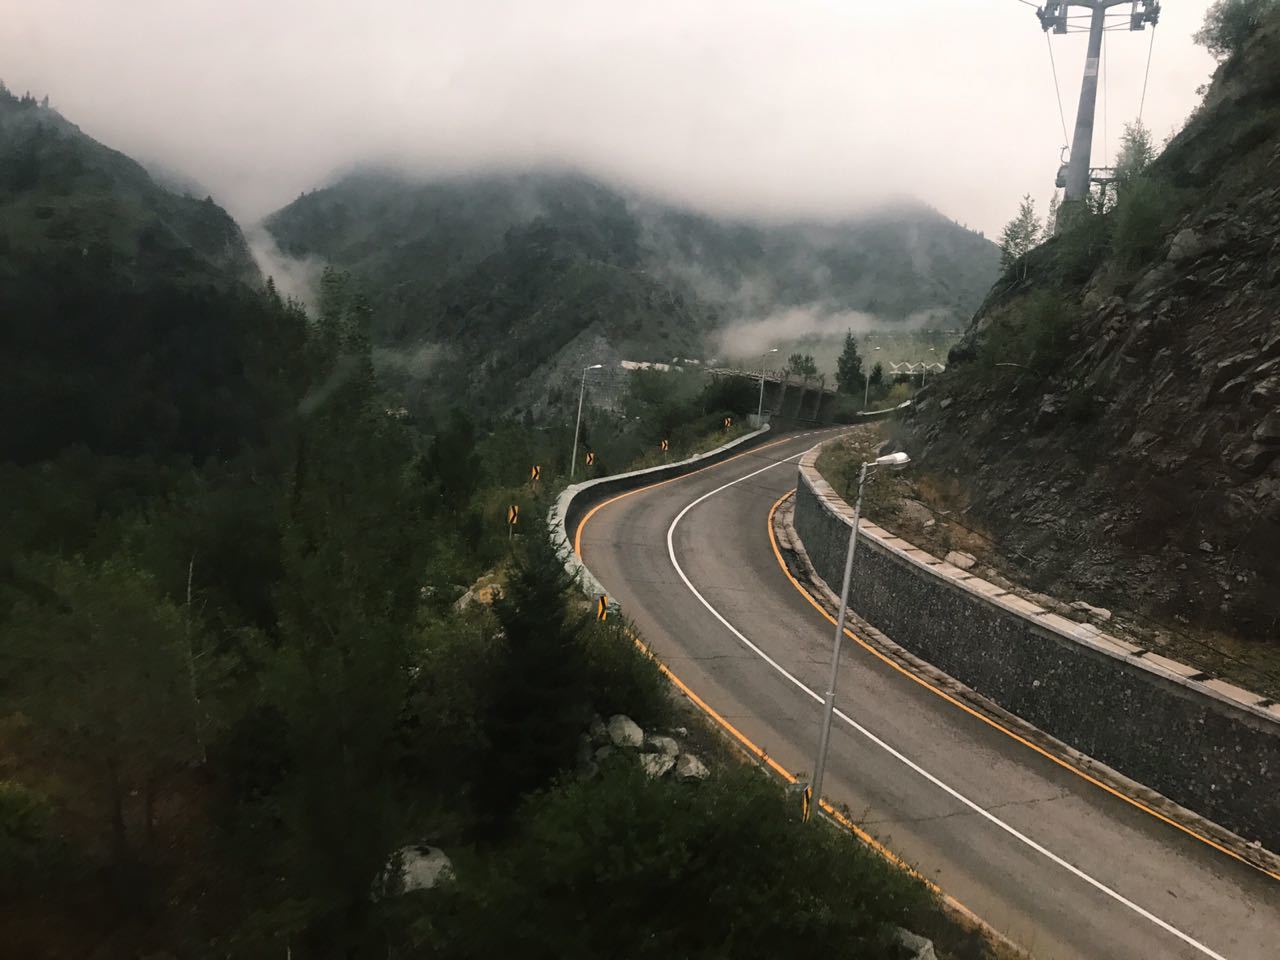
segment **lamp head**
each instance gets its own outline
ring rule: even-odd
[[[885,466],[894,469],[902,469],[910,463],[910,458],[907,453],[899,451],[877,458],[874,462],[874,466]]]

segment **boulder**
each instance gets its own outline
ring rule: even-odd
[[[675,775],[682,780],[690,779],[705,780],[709,775],[709,770],[698,757],[687,753],[679,756],[675,764]]]
[[[950,551],[944,558],[945,562],[962,570],[969,570],[975,566],[977,562],[976,558],[970,554],[959,551]]]
[[[652,779],[657,779],[662,777],[672,769],[676,762],[675,758],[662,753],[652,752],[639,754],[640,764],[646,775]]]
[[[1112,617],[1112,613],[1107,609],[1094,606],[1082,600],[1078,600],[1071,603],[1069,607],[1074,614],[1079,615],[1096,622],[1108,622]]]
[[[932,941],[911,932],[903,928],[897,928],[894,933],[893,940],[897,949],[895,955],[903,960],[937,960],[937,955]]]
[[[912,498],[904,498],[898,502],[898,507],[905,519],[921,525],[934,518],[932,510],[923,503]]]
[[[645,748],[675,758],[680,752],[680,748],[678,743],[673,737],[658,735],[648,735],[645,740]]]
[[[1259,424],[1252,433],[1253,439],[1267,443],[1280,442],[1280,411],[1271,411]]]
[[[644,732],[638,725],[627,716],[619,714],[610,718],[607,724],[607,730],[609,738],[613,745],[620,747],[639,748],[644,744]]]
[[[431,889],[441,883],[453,879],[454,871],[450,858],[439,848],[422,844],[415,844],[398,849],[389,857],[377,884],[376,897],[395,896],[419,890]]]
[[[454,607],[456,611],[461,612],[478,603],[483,606],[492,606],[495,601],[503,596],[499,575],[495,571],[482,576],[455,602]]]
[[[1175,262],[1181,262],[1195,259],[1203,255],[1209,248],[1208,242],[1192,228],[1185,228],[1176,234],[1170,246],[1168,260]]]
[[[1063,394],[1050,393],[1043,396],[1037,410],[1035,418],[1035,427],[1045,427],[1054,423],[1065,408],[1067,403],[1067,397]]]

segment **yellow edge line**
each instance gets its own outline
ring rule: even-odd
[[[1273,879],[1280,880],[1280,875],[1247,859],[1241,855],[1150,807],[1142,802],[1103,782],[1081,769],[1030,741],[991,718],[965,704],[888,657],[846,628],[845,635],[891,668],[972,716],[1095,786],[1215,849],[1255,869]],[[780,505],[796,493],[795,488],[778,499],[769,511],[768,532],[771,547],[781,570],[791,583],[828,622],[834,625],[836,620],[790,572],[778,547],[773,527],[773,518]]]

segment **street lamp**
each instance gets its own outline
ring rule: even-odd
[[[760,381],[759,402],[757,415],[758,419],[762,419],[765,369],[765,361],[768,355],[774,353],[778,353],[778,348],[772,348],[761,355],[761,368]]]
[[[574,439],[570,467],[570,480],[573,480],[576,468],[576,460],[579,435],[585,390],[586,376],[588,371],[603,368],[604,364],[594,364],[583,368],[581,381],[579,402],[575,427]]]
[[[895,452],[861,465],[853,522],[846,557],[840,603],[833,646],[830,677],[825,697],[820,739],[812,789],[812,795],[815,802],[820,800],[829,743],[842,640],[844,633],[853,564],[857,539],[863,490],[869,469],[877,467],[887,467],[900,470],[910,463],[910,456],[904,452]]]

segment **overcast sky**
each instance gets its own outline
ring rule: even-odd
[[[89,134],[136,157],[164,164],[202,183],[243,222],[253,221],[364,158],[392,158],[423,171],[560,161],[717,212],[841,215],[884,196],[914,195],[992,236],[1012,214],[1022,193],[1047,201],[1063,140],[1046,42],[1032,8],[1019,0],[360,0],[5,0],[0,26],[0,77],[13,89],[42,95]],[[1197,101],[1196,88],[1212,73],[1212,59],[1190,42],[1209,0],[1167,0],[1155,40],[1145,118],[1159,140],[1180,124]],[[1137,114],[1150,34],[1121,32],[1107,34],[1106,152],[1113,155],[1123,121]],[[1069,131],[1073,123],[1083,61],[1084,35],[1052,37]],[[1100,98],[1094,165],[1101,164],[1103,105]]]

